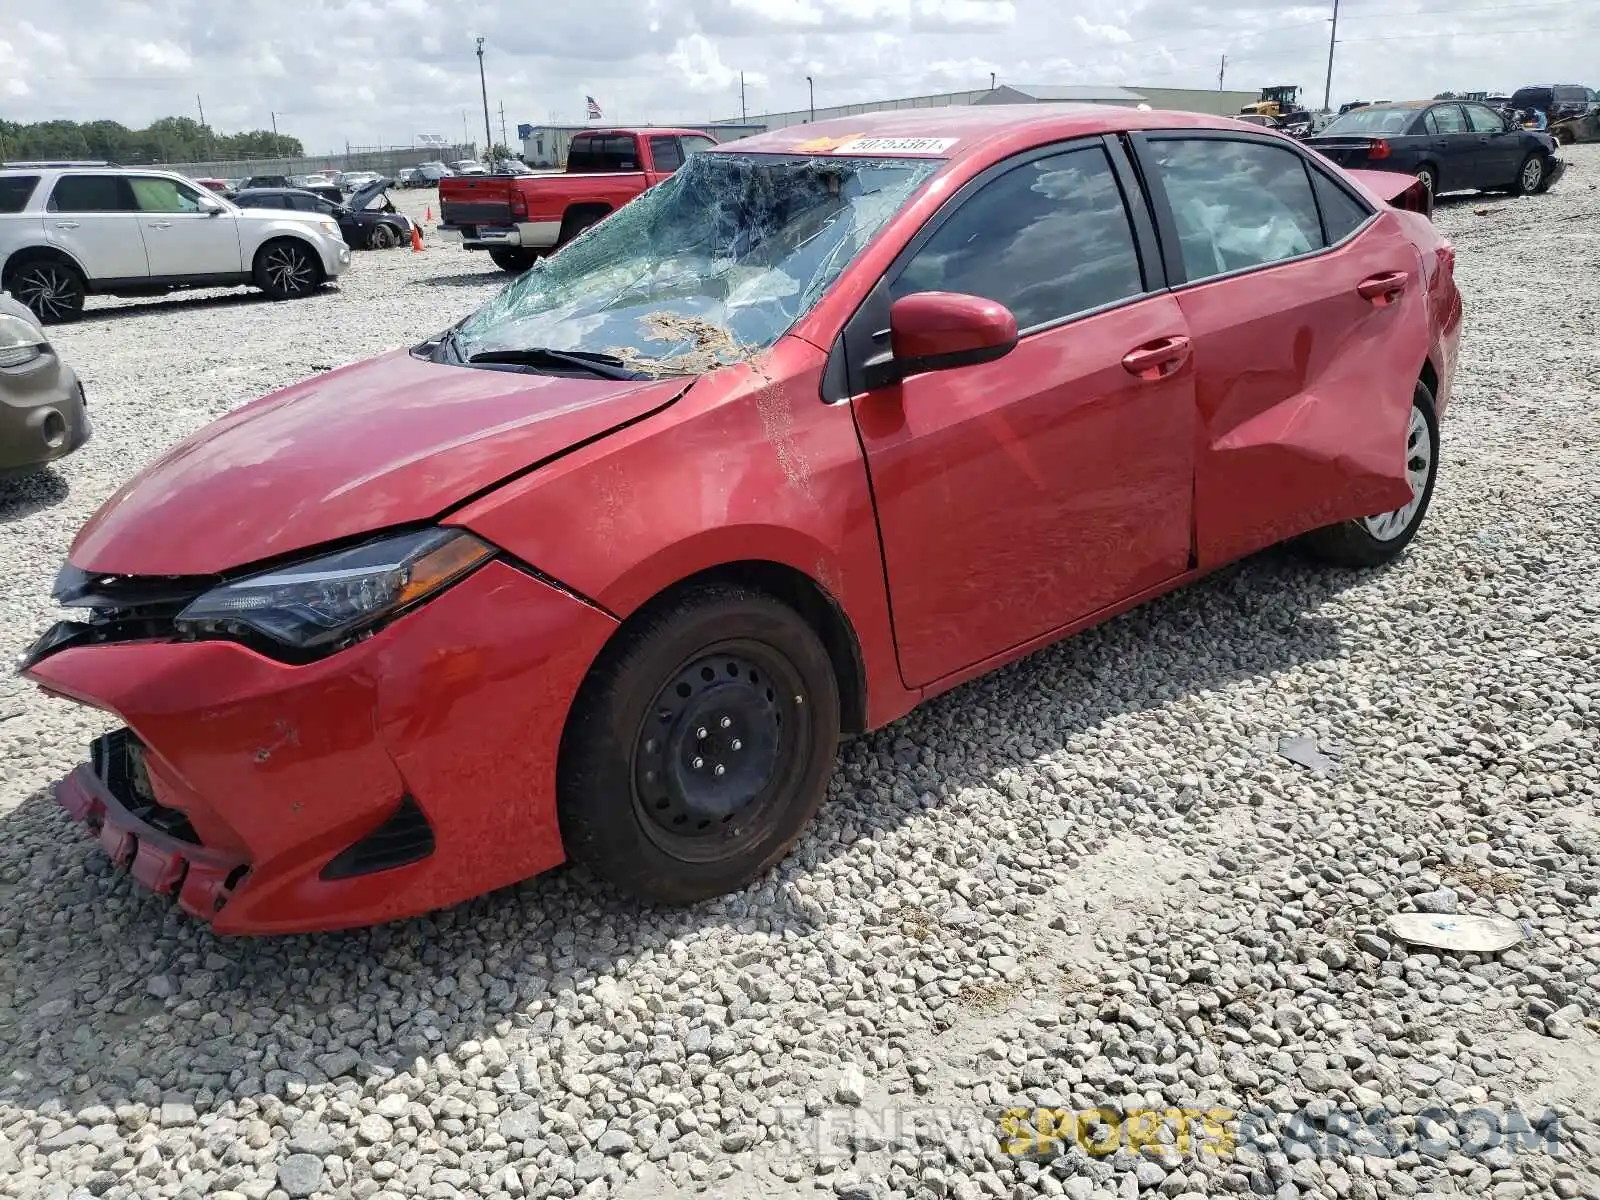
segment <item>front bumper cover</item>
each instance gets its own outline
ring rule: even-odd
[[[564,860],[555,808],[556,765],[562,729],[577,687],[617,622],[599,610],[506,561],[493,562],[354,646],[311,663],[290,666],[229,641],[97,640],[73,625],[47,634],[24,657],[23,673],[47,691],[118,715],[140,745],[153,811],[170,815],[194,835],[191,842],[153,827],[91,768],[78,768],[57,786],[57,799],[94,829],[108,851],[146,885],[177,894],[181,905],[227,935],[309,932],[369,925],[442,908],[543,872]],[[432,839],[424,857],[395,856],[348,874],[352,848],[392,840],[410,810]]]

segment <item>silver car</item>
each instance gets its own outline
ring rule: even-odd
[[[31,473],[73,452],[89,438],[91,430],[81,385],[72,369],[59,359],[31,310],[6,293],[0,291],[0,479]]]

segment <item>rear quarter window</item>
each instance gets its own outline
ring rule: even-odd
[[[0,213],[19,213],[23,211],[38,183],[40,177],[35,175],[16,176],[0,176]]]

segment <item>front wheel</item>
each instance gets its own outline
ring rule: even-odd
[[[1540,192],[1546,175],[1544,157],[1537,153],[1530,153],[1523,161],[1519,169],[1515,180],[1510,190],[1512,195],[1528,195]]]
[[[368,243],[370,249],[379,250],[393,248],[398,242],[398,235],[392,226],[385,223],[378,223],[373,226],[369,234]]]
[[[609,646],[580,690],[561,743],[557,811],[567,854],[637,898],[664,903],[688,903],[735,891],[757,878],[787,852],[821,803],[836,762],[840,702],[831,660],[816,632],[792,608],[763,593],[724,583],[689,588],[640,617]]]
[[[285,239],[269,243],[258,252],[254,270],[254,280],[257,286],[272,299],[281,300],[303,297],[314,291],[321,281],[321,267],[311,250],[298,241]]]
[[[1428,510],[1436,477],[1439,455],[1439,431],[1432,392],[1420,381],[1415,385],[1413,402],[1406,433],[1406,472],[1412,499],[1399,509],[1314,530],[1303,539],[1304,547],[1315,556],[1334,565],[1352,567],[1375,567],[1396,559],[1415,536]]]

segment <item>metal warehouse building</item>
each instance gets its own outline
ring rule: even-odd
[[[1066,102],[1134,106],[1144,102],[1154,108],[1232,116],[1260,97],[1257,91],[1188,89],[1106,86],[1007,85],[991,89],[953,92],[875,102],[815,108],[815,121],[888,110],[956,105]],[[730,125],[764,126],[770,130],[807,122],[814,117],[810,109],[754,115],[714,123],[704,128],[714,131]],[[730,140],[718,132],[719,140]]]

